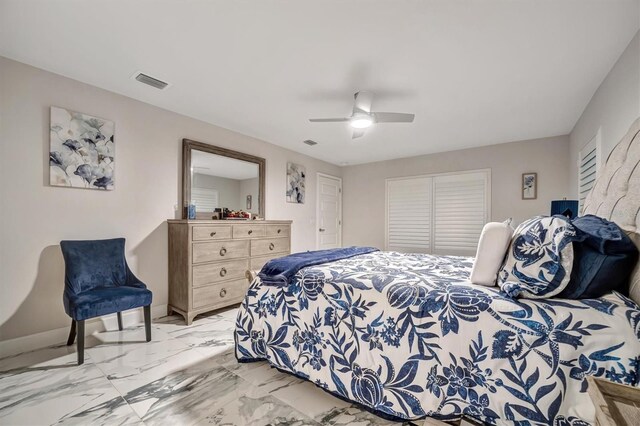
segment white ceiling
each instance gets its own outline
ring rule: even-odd
[[[226,157],[192,149],[191,167],[193,173],[203,174],[231,179],[240,180],[254,178],[258,177],[259,168],[257,164],[249,162]]]
[[[200,0],[119,0],[67,1],[0,0],[0,54],[29,64],[280,145],[334,163],[359,163],[569,133],[588,101],[640,26],[640,0],[292,0]],[[365,137],[352,141],[346,123],[310,124],[307,118],[349,115],[352,105],[352,94],[360,89],[376,92],[373,110],[416,113],[414,124],[385,124],[370,130]],[[144,85],[130,78],[138,70],[172,83],[164,92]],[[319,142],[314,148],[301,144],[307,138]]]

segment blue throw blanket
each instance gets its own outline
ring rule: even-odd
[[[258,275],[264,284],[271,285],[286,285],[295,275],[300,269],[307,267],[348,258],[377,251],[380,251],[376,248],[370,247],[353,247],[303,252],[293,254],[279,258],[273,259],[266,263]]]

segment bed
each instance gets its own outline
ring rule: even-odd
[[[236,356],[240,362],[267,360],[272,366],[308,380],[340,398],[356,402],[382,416],[395,419],[419,419],[428,416],[450,421],[465,415],[489,424],[585,425],[594,422],[595,412],[587,392],[587,376],[603,377],[615,382],[639,387],[640,376],[640,273],[636,267],[632,280],[629,298],[615,292],[598,299],[573,300],[551,299],[534,300],[513,299],[493,288],[472,285],[469,281],[473,258],[389,252],[375,252],[301,269],[287,285],[266,285],[258,278],[254,279],[240,308],[236,323]],[[640,243],[636,229],[640,204],[640,119],[611,154],[585,204],[585,211],[614,221]]]

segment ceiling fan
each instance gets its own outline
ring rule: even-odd
[[[372,112],[371,107],[374,95],[372,92],[361,91],[354,94],[354,105],[351,117],[337,118],[313,118],[308,120],[312,122],[348,122],[354,128],[352,137],[353,139],[361,137],[365,134],[365,130],[373,124],[382,123],[408,123],[413,122],[415,115],[407,113],[383,112]]]

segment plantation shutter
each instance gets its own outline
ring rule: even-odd
[[[488,172],[478,172],[434,177],[434,242],[433,253],[438,254],[469,255],[475,255],[478,241],[484,224],[488,222]]]
[[[421,177],[398,180],[387,180],[387,249],[393,251],[429,253],[431,249],[432,207],[432,178]]]
[[[191,197],[192,201],[196,206],[196,210],[202,212],[202,211],[213,212],[215,208],[218,208],[219,200],[219,194],[217,190],[206,188],[201,188],[193,187],[191,191]]]
[[[580,151],[578,163],[578,183],[579,205],[579,211],[582,212],[585,199],[588,194],[594,185],[597,175],[599,163],[599,150],[596,136]]]
[[[483,171],[454,174],[413,177],[387,180],[386,249],[394,251],[457,255],[474,255],[483,226],[489,219],[490,187],[490,171]]]

